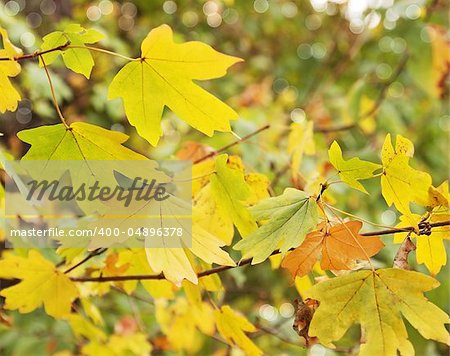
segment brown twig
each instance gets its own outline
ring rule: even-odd
[[[324,133],[336,132],[348,130],[352,129],[356,127],[356,125],[355,123],[352,123],[348,124],[339,126],[335,126],[325,127],[327,126],[321,127],[315,127],[314,130],[315,132]]]
[[[104,253],[107,249],[105,248],[97,248],[89,253],[85,258],[76,264],[65,271],[63,272],[66,274],[72,271],[88,261],[92,258],[99,255]]]
[[[266,125],[247,135],[225,146],[206,155],[197,159],[197,160],[193,161],[193,165],[199,163],[216,155],[238,144],[247,140],[265,130],[269,128],[271,124],[266,124]]]
[[[14,61],[18,61],[37,58],[45,54],[49,53],[66,49],[71,43],[70,41],[69,41],[64,44],[47,50],[41,51],[37,51],[33,53],[23,55],[14,57],[13,58],[7,57],[2,57],[1,56],[0,61],[9,61],[13,60]]]
[[[118,276],[96,277],[71,277],[70,279],[75,282],[109,282],[135,280],[160,280],[165,279],[164,273],[162,273],[155,275],[140,275]],[[421,230],[417,231],[416,227],[412,226],[399,228],[394,228],[370,232],[362,233],[359,235],[366,236],[375,236],[392,234],[402,232],[417,232],[419,235],[428,233]],[[240,261],[236,266],[220,266],[197,273],[197,277],[199,278],[226,271],[227,270],[247,265],[252,262],[252,258],[248,258]],[[450,220],[428,224],[428,228],[432,228],[450,225]],[[278,249],[271,253],[271,256],[281,253]]]

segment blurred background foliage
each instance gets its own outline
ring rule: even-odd
[[[13,0],[0,2],[0,25],[7,29],[12,41],[29,53],[39,49],[44,35],[73,22],[106,34],[99,46],[130,56],[139,57],[141,41],[153,27],[166,23],[173,28],[179,41],[198,40],[208,43],[219,51],[244,58],[245,62],[234,66],[227,77],[201,84],[239,112],[241,118],[233,123],[233,130],[241,137],[270,122],[271,127],[253,138],[232,148],[229,152],[241,155],[247,170],[266,174],[272,182],[272,193],[279,194],[285,187],[294,186],[314,191],[320,182],[334,173],[327,161],[327,149],[333,140],[338,140],[346,157],[356,156],[376,162],[386,133],[400,134],[410,139],[415,145],[414,167],[431,173],[435,187],[448,177],[449,91],[448,2],[444,0],[297,0],[210,0],[158,1]],[[120,101],[107,101],[108,84],[123,64],[122,59],[93,52],[96,64],[90,80],[66,69],[60,61],[50,66],[58,100],[68,121],[85,121],[130,134],[127,146],[152,158],[174,158],[186,142],[193,141],[218,148],[235,140],[231,134],[219,133],[210,138],[190,128],[168,111],[163,118],[164,137],[155,149],[137,135],[126,119]],[[272,271],[269,262],[250,268],[235,269],[221,275],[225,289],[221,298],[249,317],[261,330],[251,337],[269,355],[296,355],[305,353],[300,339],[292,329],[293,301],[309,280],[298,281],[295,286],[282,271]],[[32,315],[13,313],[4,322],[0,313],[0,353],[15,355],[45,355],[65,351],[78,352],[77,342],[66,322],[53,320],[41,311]],[[14,80],[23,97],[16,112],[1,115],[2,146],[19,159],[28,148],[15,134],[26,128],[59,122],[53,106],[45,74],[36,61],[25,61],[21,75]],[[135,328],[149,335],[156,353],[177,353],[164,337],[155,320],[155,307],[143,290],[138,290],[140,297],[132,298],[113,292],[93,300],[103,313],[106,331],[120,333],[123,328]],[[378,223],[394,226],[398,221],[398,212],[388,208],[380,193],[377,179],[364,182],[370,196],[335,184],[326,197],[339,208]],[[187,353],[227,355],[227,346],[198,332]],[[448,354],[444,347],[425,340],[410,328],[410,334],[418,355]],[[448,269],[437,276],[443,286],[428,294],[431,300],[442,307],[449,303]],[[397,249],[390,236],[382,238],[387,246],[375,259],[377,266],[390,266]],[[356,327],[340,342],[340,352],[350,353],[359,333]],[[293,167],[290,152],[296,149],[304,150],[304,156],[299,167]],[[312,124],[315,149],[311,149],[311,140],[301,134]],[[313,355],[337,354],[317,345],[311,351]],[[426,272],[424,268],[413,264],[413,269]],[[230,251],[236,260],[240,257],[235,251]]]

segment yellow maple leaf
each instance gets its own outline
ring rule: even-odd
[[[367,179],[373,177],[373,172],[381,167],[381,165],[359,159],[360,158],[355,157],[348,160],[343,160],[342,151],[338,143],[335,140],[330,147],[328,153],[330,162],[338,171],[338,173],[343,182],[347,183],[351,187],[367,194],[369,194],[359,180]]]
[[[128,265],[126,272],[126,274],[131,275],[146,274],[151,275],[156,273],[150,268],[144,248],[132,248],[134,249],[120,250],[118,253],[118,265]],[[174,298],[174,288],[173,284],[165,280],[141,280],[140,282],[146,291],[154,298],[165,298],[170,299]],[[136,288],[138,281],[134,280],[127,280],[119,283],[128,294],[132,294]]]
[[[250,185],[246,182],[240,160],[231,160],[232,166],[227,165],[228,157],[225,153],[224,155],[216,156],[214,173],[209,178],[210,182],[204,188],[203,186],[195,200],[195,205],[193,212],[196,223],[222,240],[228,245],[231,243],[234,233],[234,224],[243,237],[256,230],[256,223],[247,209],[244,204],[249,200],[255,200],[256,191],[251,189]]]
[[[156,318],[161,327],[162,332],[166,335],[171,346],[178,350],[185,350],[192,354],[197,354],[202,344],[199,331],[208,335],[212,335],[214,331],[214,316],[212,308],[210,304],[198,300],[196,301],[190,300],[180,297],[174,303],[169,305],[167,301],[159,299],[155,301],[156,311]],[[188,282],[184,282],[183,285],[189,291],[193,288],[198,288]]]
[[[445,343],[450,344],[449,336],[445,326],[450,320],[446,313],[433,304],[424,297],[423,293],[439,286],[439,282],[433,278],[420,273],[398,269],[390,268],[374,271],[361,271],[331,279],[316,285],[305,293],[305,297],[318,300],[320,304],[314,315],[309,328],[309,336],[317,337],[322,344],[328,347],[334,347],[333,342],[341,339],[350,327],[354,324],[360,324],[365,336],[365,340],[360,349],[360,355],[365,356],[379,355],[390,356],[396,356],[398,349],[402,355],[410,355],[414,354],[413,346],[408,339],[407,331],[401,315],[424,337]]]
[[[382,158],[383,172],[381,176],[382,195],[390,207],[393,203],[397,209],[404,214],[410,214],[409,202],[415,202],[422,205],[426,205],[428,200],[428,191],[431,185],[431,177],[428,173],[416,170],[409,166],[409,159],[414,155],[414,148],[412,142],[400,135],[397,135],[395,149],[392,145],[390,134],[387,134],[382,150]]]
[[[145,356],[149,355],[152,349],[152,346],[147,339],[147,335],[143,333],[135,333],[130,335],[111,335],[107,341],[100,340],[93,341],[83,346],[81,350],[83,355],[89,356],[106,355],[117,356],[128,355]]]
[[[220,310],[215,310],[214,312],[217,329],[221,336],[231,345],[235,345],[245,351],[247,355],[262,355],[262,351],[258,348],[244,332],[255,332],[256,330],[255,326],[248,321],[244,316],[237,314],[229,305],[223,305]]]
[[[27,313],[32,311],[44,304],[46,313],[56,318],[61,318],[70,313],[72,301],[78,296],[78,291],[74,283],[63,273],[57,270],[53,264],[41,256],[38,252],[31,250],[26,258],[8,255],[4,260],[0,261],[0,278],[16,278],[21,280],[21,282],[0,292],[0,295],[6,298],[4,309],[18,310],[22,313]]]
[[[417,263],[424,264],[433,275],[436,275],[447,262],[447,255],[444,242],[445,239],[450,239],[450,226],[434,227],[430,235],[418,235],[412,231],[411,237],[416,238],[416,255]],[[418,224],[422,219],[422,216],[415,214],[410,214],[406,216],[404,215],[400,217],[400,222],[396,227],[416,226],[419,231]],[[430,223],[450,220],[450,214],[446,213],[441,214],[432,214],[429,220]],[[401,243],[408,233],[398,233],[394,235],[394,243]]]
[[[430,37],[432,53],[432,65],[431,72],[434,85],[430,90],[438,97],[441,97],[445,89],[445,82],[448,77],[450,69],[450,42],[447,36],[447,28],[434,24],[432,25],[427,25],[426,29]]]
[[[109,99],[121,97],[124,103],[126,114],[131,124],[136,127],[138,133],[153,145],[157,144],[162,133],[160,126],[160,122],[164,107],[168,107],[178,116],[200,131],[210,136],[216,131],[230,132],[230,120],[238,119],[237,113],[224,103],[194,83],[193,80],[205,80],[223,77],[230,66],[243,60],[236,57],[228,56],[216,51],[206,44],[196,41],[179,44],[173,43],[173,33],[169,25],[161,25],[150,32],[141,44],[141,58],[124,66],[114,78],[109,89]]]
[[[291,156],[292,163],[291,168],[295,174],[298,171],[304,155],[313,155],[315,152],[314,132],[313,127],[313,122],[305,120],[301,122],[295,122],[290,125],[290,132],[288,138],[288,152]]]
[[[448,181],[449,180],[445,181],[439,186],[437,188],[433,186],[430,186],[428,192],[429,194],[427,206],[435,208],[436,207],[447,207],[448,209],[449,203],[449,188]]]
[[[0,92],[2,93],[0,97],[0,112],[3,113],[8,110],[13,111],[17,108],[17,104],[21,99],[20,95],[10,82],[9,77],[15,77],[21,72],[21,68],[18,62],[13,59],[13,58],[22,54],[21,50],[13,45],[10,41],[6,30],[0,27],[0,34],[2,38],[4,48],[0,50],[0,58],[10,58],[11,60],[0,61]]]

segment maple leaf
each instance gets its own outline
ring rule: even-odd
[[[262,355],[262,351],[257,347],[245,333],[246,332],[255,332],[256,330],[255,326],[249,322],[246,318],[232,310],[229,305],[223,305],[220,310],[215,310],[214,312],[217,329],[220,334],[226,341],[232,345],[236,345],[249,355]]]
[[[369,194],[364,187],[359,181],[360,180],[371,178],[373,177],[373,172],[381,167],[381,165],[366,161],[364,161],[356,157],[352,158],[349,160],[343,160],[342,151],[338,143],[335,140],[330,147],[328,152],[330,163],[337,169],[340,178],[351,187],[367,194]]]
[[[142,137],[155,146],[158,142],[161,135],[160,120],[165,106],[169,107],[174,113],[196,129],[210,136],[216,131],[230,132],[229,120],[237,119],[237,113],[221,101],[194,83],[193,80],[204,80],[218,78],[226,74],[226,69],[242,59],[219,53],[206,44],[194,41],[181,44],[174,44],[172,29],[167,25],[161,25],[150,32],[141,44],[141,58],[124,66],[114,78],[109,88],[108,99],[122,97],[128,119]]]
[[[195,198],[195,206],[193,212],[196,222],[205,229],[221,239],[228,245],[231,243],[234,233],[233,223],[235,225],[242,236],[246,236],[256,229],[256,224],[250,213],[244,205],[245,200],[255,199],[256,191],[251,189],[244,176],[243,170],[231,168],[227,163],[228,157],[226,154],[215,157],[214,174],[210,175],[208,184],[202,188]]]
[[[84,345],[81,349],[83,355],[90,356],[95,356],[108,354],[112,356],[133,355],[144,356],[149,355],[152,350],[152,346],[147,339],[147,335],[143,333],[133,333],[135,334],[117,335],[115,334],[110,336],[108,340],[104,341],[102,340],[96,340]]]
[[[125,147],[121,146],[129,137],[121,132],[107,130],[103,128],[90,124],[82,122],[73,122],[68,129],[62,124],[43,126],[31,129],[21,131],[16,135],[23,141],[28,143],[32,146],[22,159],[29,160],[145,160],[145,157]]]
[[[299,122],[295,122],[290,125],[290,132],[288,138],[288,145],[287,149],[292,158],[292,163],[291,168],[293,171],[293,173],[297,173],[299,169],[304,155],[313,155],[315,151],[314,132],[313,121],[305,121]]]
[[[70,45],[83,47],[87,44],[95,43],[103,39],[104,35],[93,29],[86,29],[78,24],[70,24],[62,31],[56,31],[46,35],[43,39],[43,43],[41,47],[41,52],[62,46],[70,42]],[[59,51],[55,51],[42,55],[46,65],[53,63],[60,54],[67,68],[82,74],[89,79],[92,69],[94,65],[94,61],[89,49],[83,48],[69,48]],[[40,60],[41,67],[43,65],[42,60]]]
[[[89,340],[95,340],[102,341],[106,340],[106,336],[104,332],[100,329],[94,325],[88,320],[84,318],[79,314],[72,313],[66,317],[73,332],[76,337],[82,341],[83,337]]]
[[[324,223],[321,229],[309,233],[301,245],[285,257],[281,266],[289,270],[293,277],[307,275],[311,270],[319,256],[322,255],[321,268],[325,270],[348,270],[352,268],[352,261],[359,259],[368,259],[382,249],[384,245],[381,241],[378,236],[366,237],[359,235],[359,231],[362,226],[362,221],[351,221],[333,226],[328,230]]]
[[[436,188],[434,186],[430,186],[428,192],[429,196],[428,197],[428,201],[427,206],[434,208],[437,207],[448,207],[449,205],[449,188],[448,181],[444,181],[441,185]]]
[[[445,91],[445,81],[449,74],[450,68],[450,42],[447,37],[447,31],[445,27],[434,25],[427,25],[425,29],[428,33],[431,41],[432,57],[431,79],[433,80],[433,86],[428,90],[440,99]]]
[[[414,355],[414,349],[408,338],[406,327],[402,319],[402,315],[423,337],[449,344],[449,336],[445,326],[450,320],[446,313],[433,304],[424,297],[423,293],[439,286],[439,282],[433,278],[420,273],[398,269],[389,268],[375,271],[361,271],[331,279],[316,285],[306,292],[305,297],[318,300],[320,304],[315,312],[309,328],[309,335],[317,337],[322,344],[328,347],[333,347],[332,342],[339,340],[353,324],[360,324],[365,336],[365,340],[360,349],[360,355],[397,355],[397,349],[403,355]]]
[[[150,268],[144,248],[134,248],[132,249],[125,250],[118,252],[118,265],[129,265],[125,273],[131,275],[143,274],[152,275],[156,273]],[[140,282],[147,292],[154,298],[162,298],[173,299],[174,295],[174,289],[173,284],[165,280],[141,280]],[[137,287],[138,281],[134,280],[120,282],[119,285],[123,287],[127,294],[132,294]]]
[[[417,263],[424,264],[430,272],[434,275],[438,274],[447,261],[447,255],[444,242],[445,239],[450,239],[450,226],[433,227],[430,235],[418,235],[413,231],[410,236],[416,238],[416,255]],[[396,227],[416,226],[417,231],[419,231],[418,225],[422,220],[422,215],[414,214],[400,216],[400,222]],[[450,213],[446,212],[439,214],[432,214],[428,221],[431,223],[450,220]],[[406,237],[407,233],[398,233],[394,235],[394,243],[401,243]]]
[[[422,205],[426,205],[428,200],[428,191],[431,185],[431,178],[429,174],[424,172],[413,169],[409,165],[409,159],[413,156],[414,150],[412,142],[397,134],[395,150],[392,145],[390,134],[387,134],[385,141],[382,148],[382,157],[383,173],[381,177],[382,194],[389,207],[394,204],[397,209],[404,214],[410,214],[409,202],[415,202]]]
[[[44,304],[45,312],[55,318],[61,318],[70,313],[72,301],[78,296],[78,292],[77,288],[71,280],[63,273],[57,270],[53,264],[41,256],[38,252],[31,250],[26,258],[9,255],[3,260],[0,261],[0,278],[4,278],[8,279],[15,278],[22,280],[17,285],[1,290],[0,295],[6,298],[4,308],[13,310],[17,309],[22,313],[29,313]]]
[[[296,247],[300,244],[304,237],[317,223],[318,219],[317,206],[313,199],[307,193],[291,188],[287,188],[281,196],[270,198],[262,201],[258,204],[250,208],[251,213],[259,221],[269,220],[268,222],[260,227],[255,231],[237,243],[233,248],[242,251],[243,257],[241,258],[253,257],[252,264],[260,263],[267,259],[274,250],[279,248],[282,253],[287,252],[291,247]]]
[[[5,29],[0,26],[0,35],[1,35],[4,48],[0,50],[0,58],[9,58],[12,60],[0,61],[0,92],[2,93],[0,97],[0,113],[3,113],[8,110],[12,111],[16,110],[17,104],[21,99],[20,95],[11,83],[8,77],[15,77],[20,73],[21,67],[18,62],[14,60],[14,57],[22,55],[22,51],[11,43]]]
[[[156,309],[156,318],[163,332],[167,337],[172,347],[178,350],[185,350],[192,354],[198,354],[200,345],[197,341],[199,335],[198,330],[207,335],[212,335],[214,332],[214,313],[211,305],[198,299],[194,301],[191,297],[192,291],[198,288],[198,287],[184,281],[183,286],[186,293],[187,299],[182,297],[176,299],[175,303],[169,305],[166,300],[159,299],[155,301]]]
[[[198,278],[186,253],[183,248],[169,248],[149,248],[145,249],[150,267],[157,273],[163,272],[166,279],[179,286],[184,278],[195,284],[198,284]],[[219,265],[234,266],[235,262],[230,257],[227,252],[223,251],[220,247],[224,245],[224,242],[194,223],[192,227],[192,247],[186,249],[203,260],[208,263],[215,263]]]

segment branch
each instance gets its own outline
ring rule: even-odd
[[[35,58],[43,55],[49,53],[66,49],[71,43],[70,41],[69,41],[64,44],[44,51],[36,51],[36,52],[15,57],[2,57],[1,56],[0,61],[9,61],[13,60],[14,61],[18,61],[30,59],[34,59]]]
[[[401,58],[394,72],[391,76],[383,85],[374,104],[371,109],[370,109],[365,113],[363,113],[361,118],[365,118],[370,116],[376,112],[383,102],[385,98],[388,89],[391,85],[398,77],[404,69],[409,58],[409,53],[405,52]]]
[[[267,129],[270,127],[270,124],[266,124],[266,125],[247,135],[225,146],[206,155],[192,162],[195,164],[199,163],[216,155],[238,144],[248,140],[249,139],[254,136]]]
[[[325,133],[342,131],[349,130],[355,127],[356,127],[356,123],[352,123],[348,124],[339,126],[335,126],[325,127],[327,126],[321,127],[315,127],[314,130],[316,132]]]
[[[88,261],[92,258],[99,255],[103,253],[108,249],[106,248],[97,248],[89,253],[85,258],[76,264],[65,271],[63,272],[66,274],[72,271]]]
[[[118,276],[96,277],[71,277],[70,279],[75,282],[109,282],[135,280],[161,280],[165,279],[164,273],[162,273],[155,275],[138,275]],[[429,229],[437,227],[448,226],[450,225],[450,220],[445,221],[427,224],[426,228],[416,231],[416,227],[412,226],[401,228],[394,228],[370,232],[362,233],[359,235],[366,236],[375,236],[392,234],[402,232],[414,232],[419,235],[426,235],[429,233]],[[220,266],[197,273],[197,277],[199,278],[222,272],[247,265],[252,262],[252,258],[248,258],[240,261],[236,266]],[[278,250],[271,252],[271,256],[282,253]]]

